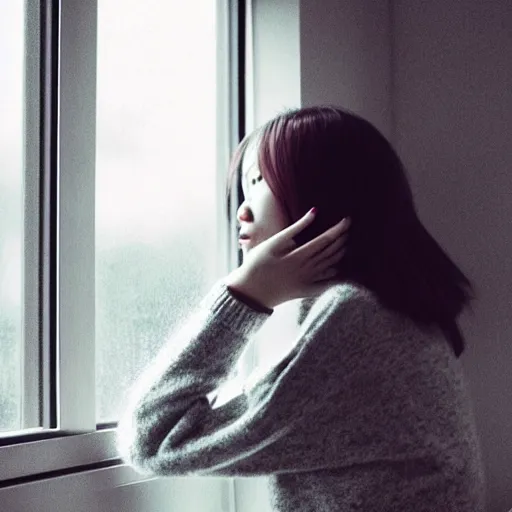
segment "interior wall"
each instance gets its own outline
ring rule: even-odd
[[[505,0],[480,1],[476,0],[394,0],[392,17],[394,42],[393,63],[395,144],[410,174],[420,217],[433,235],[474,283],[480,298],[474,305],[474,317],[469,313],[462,315],[460,323],[466,337],[466,349],[462,361],[469,383],[486,466],[489,512],[508,512],[512,507],[512,351],[512,155],[510,148],[512,139],[512,2]]]
[[[390,7],[387,0],[375,0],[371,2],[328,0],[324,0],[320,3],[314,0],[300,0],[300,25],[301,107],[331,103],[349,109],[373,123],[386,137],[392,138],[393,122],[392,96],[391,49]]]
[[[248,104],[246,109],[253,110],[253,115],[248,115],[250,120],[253,116],[254,128],[258,127],[283,110],[289,108],[297,108],[301,106],[300,49],[300,0],[252,0],[253,44],[253,62],[252,77],[254,90],[252,95],[253,105]],[[247,126],[249,132],[253,127]]]

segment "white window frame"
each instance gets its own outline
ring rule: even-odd
[[[23,321],[21,331],[21,389],[25,390],[21,406],[21,428],[39,424],[39,368],[40,348],[38,343],[29,343],[28,340],[39,340],[38,304],[39,284],[40,225],[39,212],[40,203],[39,199],[40,189],[39,179],[41,136],[39,129],[41,117],[40,98],[41,92],[39,79],[41,70],[40,59],[40,15],[39,2],[26,2],[24,8],[25,12],[24,51],[25,66],[24,115],[24,159],[23,168],[24,176],[23,185],[24,189],[23,244],[24,253],[23,282]]]
[[[42,0],[48,13],[53,1],[60,5],[60,55],[58,69],[59,94],[58,121],[59,144],[57,150],[58,187],[57,286],[57,392],[57,427],[51,429],[49,421],[49,391],[45,389],[43,398],[42,427],[1,435],[0,459],[10,463],[0,465],[0,487],[6,487],[30,478],[46,476],[75,468],[80,471],[97,467],[123,466],[115,446],[115,427],[97,430],[95,404],[95,350],[94,326],[95,292],[95,157],[97,0]],[[43,365],[47,377],[49,366],[47,343],[39,354],[40,329],[38,312],[40,291],[37,271],[39,258],[48,248],[39,244],[39,214],[42,205],[48,215],[48,204],[39,205],[39,169],[48,168],[50,160],[39,162],[39,142],[47,144],[51,133],[44,134],[40,142],[38,130],[27,130],[25,192],[25,314],[23,379],[28,391],[24,398],[23,421],[25,425],[36,425],[40,418],[34,416],[35,405],[39,399],[39,360]],[[224,199],[229,159],[238,142],[238,83],[239,77],[237,47],[238,17],[238,0],[217,0],[218,31],[217,106],[217,195]],[[217,265],[219,277],[238,267],[238,246],[235,228],[237,205],[234,194],[231,201],[230,222],[226,217],[225,205],[221,200],[216,213],[220,235]],[[39,80],[29,80],[32,84],[26,91],[27,103],[26,126],[39,126]],[[38,47],[36,2],[26,2],[26,8],[32,7],[27,18],[27,40]],[[27,64],[28,74],[39,75],[39,63],[29,60]],[[45,314],[49,313],[47,304],[43,304]]]

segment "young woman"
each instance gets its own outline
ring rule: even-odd
[[[131,391],[130,402],[117,430],[120,455],[140,473],[165,476],[188,475],[242,477],[268,475],[274,511],[344,511],[387,512],[404,510],[466,512],[484,511],[485,481],[474,416],[459,357],[465,347],[456,319],[473,298],[471,284],[424,228],[417,216],[404,168],[388,141],[368,122],[353,113],[331,105],[284,111],[242,141],[232,159],[228,195],[235,176],[240,177],[245,199],[238,212],[244,256],[243,265],[216,283],[187,321],[174,334]],[[274,307],[298,298],[302,305],[297,339],[291,350],[250,389],[215,409],[206,396],[224,384],[246,345],[273,312]]]

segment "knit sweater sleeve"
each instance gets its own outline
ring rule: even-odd
[[[332,411],[333,397],[339,396],[345,380],[339,373],[344,345],[355,331],[365,329],[364,301],[356,297],[346,301],[333,294],[301,328],[300,338],[291,353],[276,367],[250,396],[240,395],[217,409],[212,408],[207,396],[225,382],[249,339],[269,317],[267,313],[256,311],[230,293],[221,279],[201,302],[198,308],[172,336],[129,393],[129,404],[119,422],[117,432],[117,446],[124,461],[143,474],[164,476],[179,475],[251,476],[323,466],[330,454],[308,454],[303,444],[303,430],[314,428],[315,422],[322,421],[322,411]]]

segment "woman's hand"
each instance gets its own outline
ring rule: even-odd
[[[350,220],[344,219],[311,241],[298,248],[293,238],[313,222],[316,217],[311,210],[300,220],[256,246],[245,255],[243,264],[227,276],[224,283],[271,309],[280,304],[293,299],[309,297],[318,295],[330,286],[337,272],[334,267],[341,259],[345,253],[344,245],[346,241]]]

